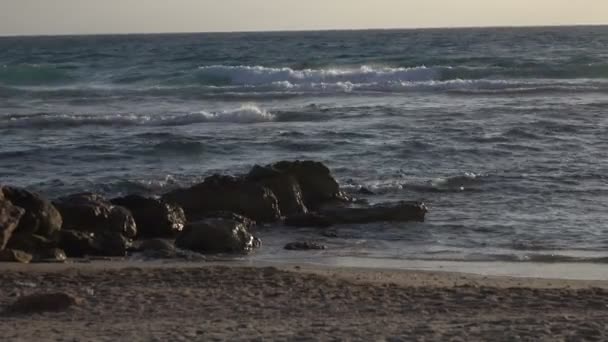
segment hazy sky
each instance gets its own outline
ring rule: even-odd
[[[608,0],[0,0],[0,34],[68,34],[150,32],[175,32],[320,29],[439,27],[464,26],[556,25],[579,24],[608,24]]]

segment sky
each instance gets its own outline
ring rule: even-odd
[[[562,25],[608,24],[608,0],[0,0],[0,35],[71,34],[236,31],[352,29],[495,26]]]

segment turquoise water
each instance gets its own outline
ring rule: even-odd
[[[321,160],[331,167],[344,188],[353,192],[363,185],[376,192],[369,201],[408,199],[426,201],[431,209],[425,224],[379,224],[337,228],[337,237],[325,237],[315,230],[262,229],[265,245],[261,257],[280,258],[282,244],[298,238],[318,240],[331,247],[320,256],[431,260],[545,262],[605,262],[608,257],[607,171],[608,119],[608,27],[545,28],[259,33],[0,38],[0,182],[27,187],[53,197],[84,190],[113,195],[132,193],[154,195],[199,181],[213,172],[239,173],[258,163],[300,158]]]

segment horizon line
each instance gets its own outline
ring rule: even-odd
[[[294,33],[317,32],[339,32],[362,31],[408,31],[431,30],[470,29],[485,29],[534,28],[549,28],[572,27],[601,27],[608,26],[608,23],[600,24],[563,24],[516,25],[462,26],[440,26],[418,27],[355,28],[331,28],[309,29],[287,29],[253,30],[217,31],[176,31],[154,32],[124,32],[110,33],[106,32],[94,33],[84,33],[32,34],[0,34],[0,38],[14,38],[23,37],[27,38],[40,37],[68,37],[91,36],[115,36],[138,35],[177,35],[200,34],[230,34],[253,33]]]

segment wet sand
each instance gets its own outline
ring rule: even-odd
[[[3,313],[0,319],[2,339],[8,341],[180,341],[253,340],[314,341],[318,340],[521,341],[602,341],[608,339],[608,282],[495,277],[453,273],[349,268],[334,268],[303,265],[285,265],[278,267],[246,267],[238,263],[177,264],[111,263],[88,264],[22,265],[0,265],[0,306],[6,307],[22,294],[62,291],[83,299],[82,303],[64,312],[23,315]]]

